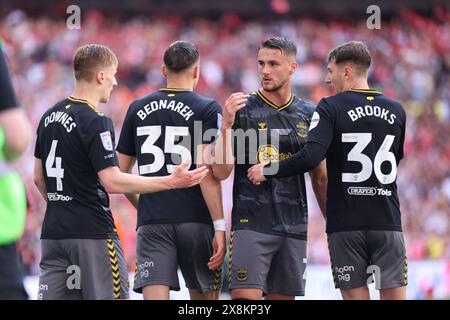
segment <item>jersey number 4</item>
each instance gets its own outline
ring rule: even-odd
[[[64,177],[64,170],[62,167],[62,158],[60,157],[56,157],[56,150],[58,142],[58,140],[53,140],[52,143],[50,151],[46,159],[45,165],[48,178],[49,177],[56,178],[56,190],[59,191],[63,191],[63,187],[62,180]],[[54,163],[56,165],[53,167]]]
[[[189,128],[187,127],[166,126],[165,131],[164,152],[162,149],[155,145],[155,143],[161,135],[162,131],[162,126],[143,126],[137,128],[137,136],[148,136],[141,147],[141,154],[153,154],[155,160],[150,164],[139,165],[139,173],[142,174],[154,173],[159,171],[165,164],[165,157],[164,153],[176,154],[181,157],[181,164],[191,160],[191,153],[187,148],[179,144],[175,144],[176,137],[189,136]],[[169,174],[173,172],[176,169],[177,165],[167,164],[166,169]]]
[[[366,155],[361,152],[368,146],[372,139],[372,133],[342,133],[342,142],[356,142],[356,145],[349,151],[347,158],[348,161],[353,161],[361,163],[363,169],[358,173],[342,173],[342,182],[363,182],[370,178],[373,170],[377,178],[382,184],[389,184],[395,181],[397,173],[397,165],[395,155],[389,151],[394,141],[395,136],[391,135],[386,135],[385,139],[376,154],[372,165],[372,160]],[[391,172],[385,175],[381,170],[381,164],[386,161],[390,162],[391,166]]]

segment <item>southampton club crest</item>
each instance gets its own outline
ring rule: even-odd
[[[246,281],[248,277],[247,274],[247,269],[240,267],[242,268],[238,268],[237,273],[236,279],[241,282],[242,282]]]
[[[298,136],[302,138],[306,138],[308,134],[308,124],[305,122],[301,121],[296,125],[297,131]]]

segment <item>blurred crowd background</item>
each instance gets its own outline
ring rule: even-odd
[[[373,59],[369,80],[371,86],[402,102],[408,114],[405,147],[405,157],[398,168],[398,188],[409,260],[450,258],[450,12],[444,5],[429,7],[425,10],[399,9],[390,12],[387,19],[382,15],[381,30],[369,30],[366,25],[367,13],[363,10],[360,14],[346,17],[329,15],[325,18],[316,13],[289,14],[289,1],[273,0],[267,5],[272,12],[264,16],[230,10],[212,16],[180,14],[165,11],[159,14],[148,11],[112,15],[96,8],[82,9],[81,29],[69,30],[66,26],[67,15],[63,6],[50,14],[45,12],[27,12],[26,8],[0,8],[0,32],[7,52],[17,94],[32,123],[34,132],[42,114],[55,103],[71,94],[74,83],[71,61],[76,48],[87,43],[99,43],[109,45],[119,58],[118,87],[113,91],[110,102],[100,107],[114,122],[117,138],[126,111],[131,101],[165,85],[160,71],[164,49],[174,40],[183,39],[196,43],[200,50],[202,75],[197,89],[199,93],[215,98],[222,106],[228,95],[236,91],[251,92],[259,88],[256,54],[260,42],[271,35],[282,35],[295,40],[298,48],[298,69],[293,79],[294,93],[303,99],[316,103],[323,97],[334,94],[324,83],[327,55],[330,49],[341,43],[352,39],[366,41],[371,51]],[[34,144],[16,165],[25,182],[28,194],[29,210],[25,232],[19,246],[28,274],[38,274],[40,254],[39,236],[45,205],[33,183]],[[113,211],[130,269],[134,269],[136,212],[122,195],[111,196]],[[324,222],[309,186],[308,263],[329,263]],[[231,194],[232,180],[227,180],[223,185],[226,213],[229,219],[232,203]]]

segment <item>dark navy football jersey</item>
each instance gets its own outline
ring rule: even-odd
[[[42,230],[42,239],[65,239],[76,238],[99,239],[116,237],[114,223],[109,204],[109,197],[96,173],[110,166],[118,166],[114,140],[114,132],[112,121],[87,101],[70,97],[59,102],[44,114],[39,124],[35,149],[35,157],[41,159],[47,194],[47,207]]]
[[[0,111],[2,111],[10,108],[14,108],[18,106],[18,103],[14,92],[9,74],[7,65],[6,61],[1,45],[1,37],[0,40]]]
[[[216,101],[188,90],[164,88],[133,102],[130,106],[124,121],[118,145],[117,150],[123,154],[136,157],[140,176],[165,176],[173,172],[180,163],[189,161],[193,164],[190,169],[195,169],[194,159],[198,144],[208,144],[214,141],[220,127],[221,115],[221,108]],[[199,185],[190,188],[170,190],[140,195],[138,210],[138,225],[171,223],[194,222],[213,223]]]
[[[233,230],[248,229],[264,233],[287,236],[306,240],[307,234],[307,223],[308,217],[304,174],[285,178],[275,178],[256,186],[247,178],[247,170],[255,163],[277,162],[289,158],[302,148],[307,139],[308,129],[314,109],[313,105],[294,96],[285,105],[278,107],[263,96],[259,90],[250,95],[244,108],[239,111],[236,115],[234,127],[234,154],[236,158],[234,179],[233,196],[232,225]],[[256,135],[257,145],[249,141],[254,139]]]
[[[406,114],[401,105],[395,101],[374,90],[351,90],[321,100],[317,107],[312,120],[309,133],[309,139],[322,145],[329,150],[326,154],[328,174],[327,210],[327,232],[359,230],[390,230],[401,231],[400,206],[397,194],[396,182],[398,165],[403,156]]]

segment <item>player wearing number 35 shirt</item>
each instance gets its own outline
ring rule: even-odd
[[[131,175],[120,172],[115,148],[113,122],[96,108],[99,104],[107,102],[111,91],[117,83],[115,77],[118,65],[117,58],[111,50],[104,46],[92,44],[80,47],[75,54],[74,65],[76,84],[73,95],[57,103],[44,114],[39,124],[35,152],[35,183],[47,203],[47,207],[41,234],[42,256],[40,264],[41,272],[39,282],[39,299],[124,299],[128,297],[128,274],[124,257],[114,224],[109,204],[108,193],[151,192],[191,186],[201,180],[179,180],[180,176],[192,174],[180,169],[170,176],[147,178]]]
[[[307,141],[304,149],[288,160],[280,162],[276,177],[289,176],[308,170],[325,157],[327,159],[328,181],[326,221],[332,267],[335,286],[340,289],[344,299],[370,299],[367,284],[374,280],[376,288],[380,290],[380,299],[404,299],[407,285],[407,263],[400,216],[400,206],[396,188],[397,168],[403,154],[406,115],[401,105],[378,91],[368,89],[367,73],[371,60],[367,46],[360,42],[352,41],[341,45],[331,51],[329,57],[327,82],[335,88],[338,94],[321,100],[312,118]],[[249,170],[249,178],[256,183],[263,181],[268,168],[255,166]]]
[[[129,194],[129,199],[138,208],[137,243],[137,264],[134,291],[143,293],[145,299],[169,299],[169,290],[180,290],[177,271],[179,265],[192,299],[217,299],[221,283],[221,267],[225,253],[225,227],[223,217],[220,183],[209,174],[200,185],[188,189],[167,191],[151,194],[141,194],[138,201]],[[139,174],[145,176],[164,175],[173,171],[176,166],[183,162],[196,163],[202,161],[201,148],[207,148],[217,134],[219,124],[221,117],[221,109],[217,102],[193,92],[199,78],[199,53],[197,47],[189,42],[177,41],[167,48],[164,55],[164,64],[162,72],[167,81],[167,87],[150,94],[132,103],[125,118],[117,148],[121,170],[129,172],[137,158]]]

